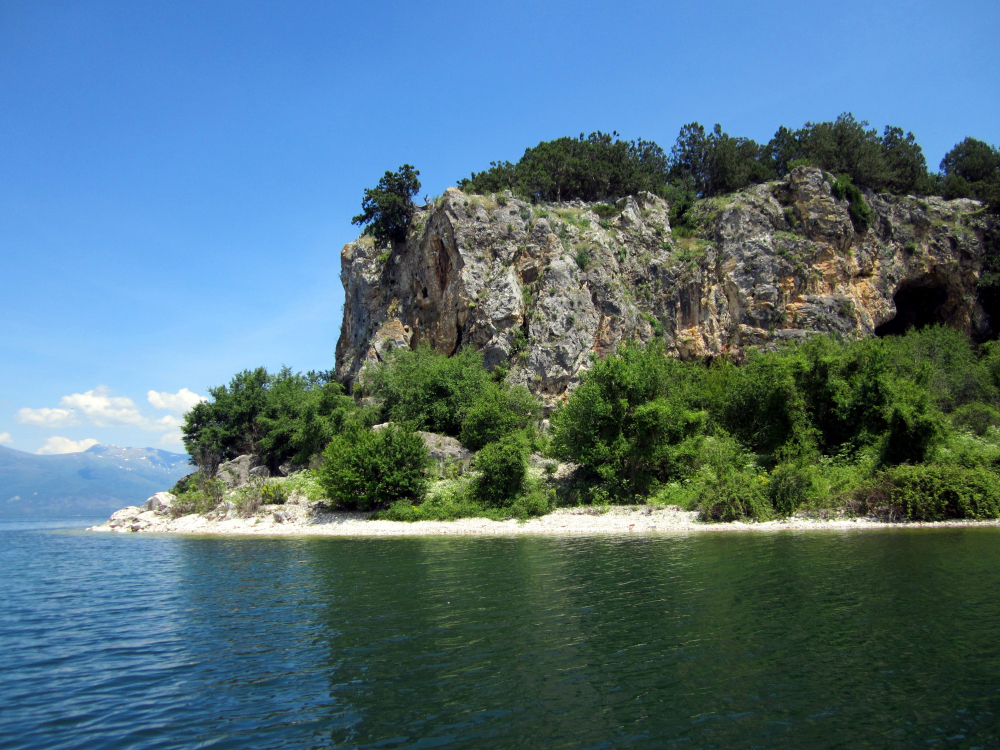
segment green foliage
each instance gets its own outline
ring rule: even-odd
[[[1000,466],[1000,346],[977,347],[958,331],[944,327],[930,327],[901,336],[846,342],[828,336],[751,355],[744,365],[718,360],[709,365],[665,359],[657,341],[644,348],[631,345],[595,364],[566,404],[552,416],[554,455],[580,464],[593,487],[592,498],[604,493],[611,499],[648,495],[651,502],[674,502],[697,508],[705,519],[761,518],[790,515],[799,509],[852,508],[875,472],[898,466],[942,463],[993,472]]]
[[[513,433],[527,430],[541,417],[541,407],[537,399],[523,386],[511,386],[491,382],[483,390],[469,409],[462,423],[460,437],[462,444],[475,452],[490,443],[496,442]]]
[[[499,441],[485,445],[476,455],[475,466],[480,473],[474,482],[473,493],[476,499],[488,508],[502,508],[510,506],[523,492],[527,473],[530,444],[524,433],[513,433],[503,437]]]
[[[855,228],[858,232],[863,233],[867,231],[874,216],[872,211],[865,201],[862,193],[851,181],[850,175],[840,174],[831,187],[833,194],[839,199],[847,198],[849,202],[849,213]]]
[[[221,480],[208,476],[201,470],[178,481],[170,492],[175,495],[175,499],[170,508],[170,513],[174,518],[192,514],[201,514],[209,512],[215,509],[223,499],[226,487]]]
[[[534,201],[545,202],[574,200],[595,201],[634,195],[641,191],[661,192],[666,181],[667,163],[665,154],[657,144],[644,140],[623,141],[614,133],[595,132],[586,137],[582,134],[577,138],[566,137],[542,142],[526,151],[518,162],[491,162],[491,168],[458,181],[459,188],[468,193],[486,194],[508,189],[519,195]]]
[[[404,500],[396,502],[386,510],[376,511],[370,518],[405,522],[428,521],[449,521],[465,518],[484,518],[500,521],[512,518],[522,520],[546,514],[552,510],[554,490],[547,489],[541,481],[529,475],[525,480],[523,492],[505,507],[488,507],[473,497],[474,483],[467,481],[444,481],[431,488],[425,501],[416,505]]]
[[[920,466],[906,465],[898,466],[882,474],[869,493],[867,501],[872,511],[886,513],[891,517],[925,521],[939,521],[954,518],[986,519],[1000,517],[1000,476],[995,472],[980,468],[968,468],[950,465],[929,464]]]
[[[832,122],[807,123],[795,132],[783,127],[778,130],[765,149],[769,153],[776,175],[784,175],[799,163],[806,163],[834,174],[847,174],[853,184],[877,190],[898,193],[924,192],[930,185],[924,156],[912,133],[905,133],[898,127],[886,126],[881,137],[876,129],[869,129],[867,121],[857,121],[851,113],[844,113]]]
[[[575,253],[574,259],[581,271],[586,271],[591,259],[590,252],[585,248],[581,248]]]
[[[482,363],[482,355],[467,347],[450,357],[438,354],[425,344],[415,349],[398,349],[388,354],[386,361],[369,371],[365,384],[372,394],[382,400],[383,417],[396,422],[411,424],[417,429],[458,437],[467,414],[472,406],[489,387],[491,380]]]
[[[318,470],[318,480],[335,508],[365,510],[388,507],[399,500],[420,501],[427,489],[427,470],[430,465],[430,457],[424,441],[418,434],[390,424],[377,431],[360,429],[333,438],[323,453],[324,462]]]
[[[987,202],[994,211],[1000,210],[1000,150],[986,143],[973,138],[966,138],[947,153],[941,163],[940,168],[943,174],[943,195],[948,198],[972,197]]]
[[[664,481],[679,475],[693,460],[699,449],[699,438],[703,431],[705,414],[691,407],[684,386],[684,364],[665,357],[661,344],[651,344],[645,348],[626,344],[613,356],[595,362],[567,403],[553,415],[553,451],[557,456],[580,464],[591,474],[608,484],[616,495],[624,497],[646,493],[653,482]]]
[[[762,158],[762,150],[759,144],[750,139],[730,136],[722,131],[721,125],[716,124],[711,132],[706,134],[705,128],[696,121],[683,126],[671,151],[669,177],[673,184],[690,184],[698,195],[705,197],[733,192],[749,185],[766,181],[773,178],[773,172],[767,160]]]
[[[591,210],[595,212],[601,220],[609,220],[620,215],[621,211],[617,206],[601,203],[591,206]]]
[[[665,335],[665,329],[662,323],[653,315],[647,312],[644,317],[651,326],[653,328],[654,336],[661,338]]]
[[[202,465],[201,456],[214,456],[217,462],[232,459],[243,454],[261,455],[272,469],[287,460],[306,465],[311,458],[319,454],[332,437],[351,426],[373,424],[371,413],[358,407],[352,398],[344,394],[342,387],[332,379],[332,373],[293,373],[287,368],[270,375],[264,367],[238,373],[228,385],[208,389],[212,400],[196,405],[186,416],[182,430],[186,450]]]
[[[965,430],[979,437],[983,437],[1000,427],[1000,411],[988,404],[973,402],[959,407],[951,415],[951,421],[954,426],[960,429]]]
[[[993,210],[1000,210],[1000,150],[968,137],[947,154],[941,165],[942,175],[929,174],[922,150],[912,133],[895,126],[885,126],[882,133],[845,112],[834,121],[810,122],[795,130],[781,125],[767,145],[727,134],[718,123],[709,131],[697,121],[683,126],[668,156],[655,142],[619,140],[616,133],[556,139],[526,150],[519,162],[492,162],[490,168],[458,182],[465,192],[487,194],[507,189],[532,201],[609,200],[648,191],[667,199],[671,207],[670,223],[679,236],[689,236],[696,228],[684,218],[694,198],[721,195],[784,176],[797,166],[809,166],[848,176],[853,186],[898,194],[941,194],[948,198],[969,197],[987,202]],[[593,207],[603,224],[620,211],[612,205],[602,204]],[[852,217],[858,227],[868,226],[863,201],[854,206]]]
[[[372,236],[377,245],[383,246],[405,241],[411,218],[414,212],[413,196],[420,190],[419,172],[408,164],[404,164],[396,172],[386,171],[375,188],[365,188],[362,204],[362,213],[352,218],[352,224],[364,225],[363,233]]]

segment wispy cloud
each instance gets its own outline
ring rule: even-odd
[[[52,408],[42,408],[34,409],[25,407],[20,409],[15,415],[16,421],[23,424],[42,427],[61,427],[70,426],[80,423],[75,415],[70,409]]]
[[[159,442],[163,445],[168,446],[177,446],[183,444],[183,437],[180,431],[164,434]]]
[[[37,454],[61,454],[83,452],[94,445],[99,444],[97,440],[89,438],[77,441],[72,440],[61,436],[52,436],[47,441],[45,445],[37,451]]]
[[[2,432],[0,435],[0,445],[5,444],[10,444],[14,442],[9,432]]]

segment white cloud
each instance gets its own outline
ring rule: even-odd
[[[180,431],[164,434],[160,440],[160,444],[170,446],[177,446],[183,444],[183,437]]]
[[[44,408],[34,409],[25,407],[20,409],[14,417],[19,423],[43,427],[63,427],[78,424],[78,419],[72,410],[59,408]]]
[[[59,436],[53,436],[48,439],[45,445],[36,452],[39,454],[61,454],[83,452],[94,445],[99,444],[97,440],[91,438],[75,441]]]
[[[0,445],[5,444],[10,444],[14,442],[9,432],[0,433]]]
[[[170,411],[180,416],[184,415],[200,402],[209,400],[205,397],[197,394],[186,388],[181,388],[177,393],[148,391],[147,398],[151,406],[156,409]]]
[[[140,427],[146,429],[159,429],[149,426],[149,419],[142,414],[130,398],[113,396],[111,390],[105,386],[100,386],[83,394],[78,393],[63,397],[60,402],[60,406],[82,413],[96,426],[126,425]]]

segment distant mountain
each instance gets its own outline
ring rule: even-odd
[[[168,489],[181,477],[193,471],[187,455],[149,448],[122,448],[106,445],[95,445],[84,452],[55,455],[37,455],[0,446],[0,517],[51,517],[102,516],[128,505],[140,504],[155,492]]]

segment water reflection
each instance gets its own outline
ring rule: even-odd
[[[5,532],[0,553],[7,576],[0,583],[0,745],[16,748],[100,748],[555,747],[844,747],[915,747],[938,741],[958,747],[1000,747],[1000,599],[1000,535],[995,528],[940,531],[558,539],[231,539],[41,531]]]

